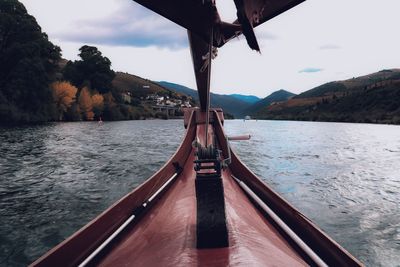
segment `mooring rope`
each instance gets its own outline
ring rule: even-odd
[[[210,93],[211,73],[211,63],[212,59],[213,39],[213,27],[211,27],[210,38],[209,46],[208,61],[209,61],[208,66],[207,88],[207,96],[206,111],[206,115],[205,134],[205,145],[207,148],[208,144],[208,135],[209,121],[210,113],[209,115],[210,105]]]

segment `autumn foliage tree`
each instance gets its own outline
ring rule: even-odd
[[[86,87],[85,87],[81,90],[78,101],[80,111],[81,111],[83,119],[88,120],[92,120],[94,119],[93,104],[92,98],[90,94],[89,89]]]
[[[92,99],[92,101],[93,111],[96,117],[100,117],[102,112],[103,112],[104,106],[104,99],[103,95],[99,94],[100,93],[96,93],[91,97]]]
[[[55,82],[51,84],[52,93],[53,97],[58,113],[59,120],[63,120],[64,116],[64,115],[71,106],[75,100],[78,89],[74,86],[69,83],[69,82],[62,81],[60,82]]]
[[[89,88],[97,91],[103,94],[109,92],[112,86],[112,81],[115,76],[115,72],[111,68],[111,62],[108,58],[103,56],[101,52],[95,47],[84,45],[79,49],[80,53],[79,55],[82,60],[69,61],[63,71],[64,78],[72,82],[75,86],[80,87],[88,86]]]

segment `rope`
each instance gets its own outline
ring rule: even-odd
[[[212,59],[213,43],[213,27],[211,27],[210,37],[208,57],[208,68],[207,87],[207,97],[206,112],[206,116],[205,135],[206,141],[205,145],[207,148],[208,144],[208,135],[209,121],[210,113],[209,115],[210,105],[210,93],[211,73],[211,63]]]

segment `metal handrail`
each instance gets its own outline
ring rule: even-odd
[[[308,246],[289,226],[273,211],[242,181],[232,175],[232,177],[247,194],[262,208],[279,227],[304,251],[304,253],[312,259],[317,266],[322,267],[328,267],[328,265]]]
[[[79,263],[78,267],[84,267],[94,259],[99,253],[117,237],[135,218],[136,216],[137,215],[133,214],[115,231],[95,250],[80,264]],[[141,205],[142,208],[146,208],[146,206],[158,196],[173,180],[177,177],[178,173],[174,173],[174,175],[165,182],[163,186],[158,189],[150,198]]]

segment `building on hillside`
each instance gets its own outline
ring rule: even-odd
[[[160,102],[164,101],[164,97],[162,96],[158,96],[157,100],[156,98],[157,103],[162,103]]]
[[[156,94],[149,94],[148,96],[147,94],[146,100],[156,100],[159,96]]]
[[[189,101],[184,101],[182,105],[181,103],[181,107],[188,108],[192,107]]]
[[[132,101],[132,97],[130,92],[125,92],[127,93],[122,93],[121,96],[124,103],[130,104]]]
[[[176,103],[168,99],[165,101],[165,105],[170,106],[176,106]]]
[[[149,94],[151,95],[147,95],[146,100],[148,100],[156,102],[157,104],[161,104],[162,101],[164,101],[165,97],[157,95],[158,94]]]

